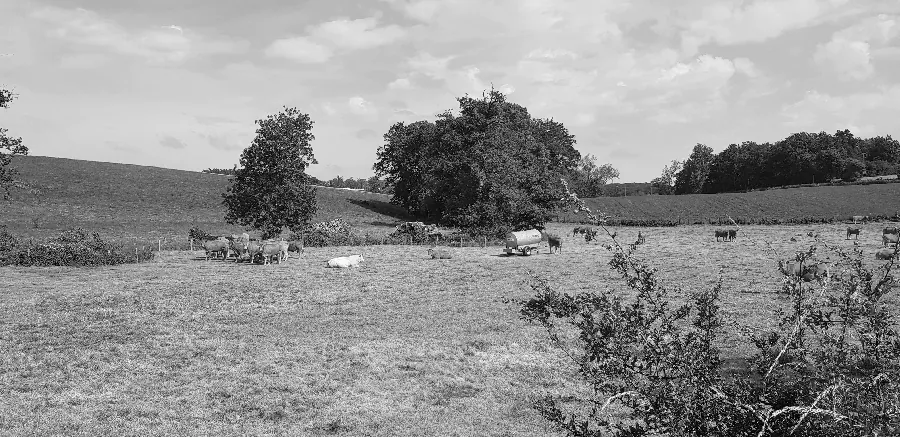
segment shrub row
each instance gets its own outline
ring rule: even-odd
[[[113,265],[142,262],[152,260],[154,255],[149,248],[133,248],[103,240],[98,233],[94,233],[89,236],[85,230],[80,228],[71,228],[44,242],[38,242],[19,239],[7,231],[5,227],[0,227],[0,265],[37,266],[64,266],[79,267],[105,265]]]

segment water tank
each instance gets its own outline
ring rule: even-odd
[[[541,232],[535,229],[521,231],[511,232],[506,235],[506,248],[516,248],[522,246],[538,245],[542,240]]]

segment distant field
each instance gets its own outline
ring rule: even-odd
[[[311,248],[281,265],[261,266],[202,260],[199,252],[162,252],[153,263],[89,269],[0,267],[0,412],[0,427],[11,435],[347,435],[545,436],[554,434],[529,406],[532,395],[570,393],[581,388],[558,352],[550,348],[544,332],[519,320],[516,307],[503,300],[531,296],[523,281],[529,268],[547,277],[559,292],[606,290],[629,294],[606,264],[609,254],[597,243],[587,243],[568,234],[560,254],[541,253],[530,257],[500,257],[498,248],[456,248],[452,260],[430,260],[422,247],[400,246]],[[737,366],[751,349],[736,327],[759,329],[774,327],[774,313],[790,304],[786,297],[775,293],[779,283],[769,242],[782,259],[809,245],[808,231],[820,232],[832,244],[849,247],[840,225],[812,226],[745,226],[734,242],[714,242],[712,226],[642,229],[648,241],[636,254],[660,269],[661,277],[685,288],[672,299],[681,300],[692,290],[713,285],[720,273],[725,278],[722,302],[727,328],[719,343],[729,366]],[[357,270],[324,269],[325,258],[361,252],[367,261]],[[879,246],[880,224],[867,224],[860,237],[868,265],[876,264],[871,254]],[[615,228],[623,242],[634,241],[638,228]],[[554,224],[552,230],[564,234],[569,228]],[[828,262],[827,250],[817,255]]]
[[[240,227],[226,224],[223,219],[222,195],[228,184],[227,176],[143,166],[43,157],[17,157],[12,165],[20,171],[19,178],[40,192],[36,194],[17,190],[13,193],[13,202],[0,208],[0,224],[6,224],[15,234],[37,236],[71,226],[80,226],[111,238],[179,241],[183,248],[189,228],[196,225],[213,234],[236,232]],[[388,229],[407,217],[404,210],[390,204],[386,195],[328,188],[318,188],[318,213],[315,220],[320,221],[341,217],[362,229]]]
[[[900,213],[900,184],[831,186],[765,190],[746,193],[730,193],[703,195],[608,197],[586,199],[587,205],[594,210],[609,213],[614,221],[672,221],[688,224],[728,223],[728,217],[747,223],[765,223],[799,221],[846,220],[855,215],[886,216],[892,217]],[[560,220],[573,221],[581,218],[573,213],[560,214]]]

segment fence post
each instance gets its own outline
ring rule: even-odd
[[[161,251],[161,240],[158,240],[158,252]]]
[[[191,251],[195,250],[193,248],[193,238],[190,238],[190,249]]]
[[[486,236],[483,236],[483,243],[482,247],[485,248],[487,243],[486,238]]]

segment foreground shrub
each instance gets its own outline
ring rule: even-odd
[[[552,343],[565,352],[590,390],[588,397],[543,397],[534,403],[541,415],[572,436],[887,436],[900,435],[900,341],[893,303],[885,298],[895,288],[892,260],[871,271],[864,266],[858,245],[849,253],[820,242],[795,257],[799,263],[811,263],[817,247],[824,247],[837,255],[839,272],[828,275],[820,282],[806,282],[784,270],[783,286],[792,303],[774,331],[753,333],[748,337],[758,352],[747,358],[751,365],[746,375],[726,375],[721,371],[719,351],[714,346],[723,326],[718,307],[721,280],[710,290],[688,293],[691,302],[679,305],[670,303],[682,290],[661,284],[654,270],[632,256],[639,243],[624,249],[613,239],[609,264],[636,294],[628,299],[613,291],[588,292],[571,295],[554,291],[543,278],[532,275],[529,284],[536,296],[521,303],[520,316],[545,328]],[[602,218],[593,214],[573,195],[571,201],[605,231]]]
[[[149,248],[136,248],[112,243],[105,241],[96,232],[89,236],[86,231],[80,228],[72,228],[65,231],[43,243],[35,242],[22,242],[4,230],[0,230],[0,265],[41,266],[67,266],[78,267],[104,265],[112,265],[142,262],[152,260],[154,255]]]

